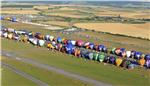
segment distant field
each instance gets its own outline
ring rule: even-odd
[[[38,14],[39,12],[39,11],[31,9],[27,10],[29,9],[18,10],[20,9],[13,9],[9,10],[2,10],[1,13],[4,14]]]
[[[86,29],[98,31],[107,32],[115,34],[120,34],[129,36],[138,37],[150,39],[150,34],[149,36],[150,32],[149,33],[150,28],[149,27],[150,23],[144,24],[129,24],[113,23],[78,23],[74,25],[77,26],[77,27]]]
[[[44,22],[41,22],[41,23],[53,25],[59,26],[68,27],[69,25],[69,23],[68,22],[58,21],[48,21]]]
[[[119,16],[120,15],[122,17],[135,18],[140,18],[138,19],[146,18],[150,19],[149,13],[135,12],[115,12],[108,11],[104,12],[100,12],[96,13],[96,15],[101,16]]]

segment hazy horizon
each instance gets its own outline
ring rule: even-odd
[[[150,0],[20,0],[23,1],[137,1],[146,2],[150,2]],[[4,1],[21,1],[19,0],[1,0]]]

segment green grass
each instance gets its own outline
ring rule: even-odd
[[[86,61],[83,59],[79,59],[73,56],[64,54],[57,52],[53,52],[49,51],[45,48],[42,47],[38,48],[26,43],[16,42],[15,42],[11,40],[2,39],[2,50],[4,50],[16,53],[19,56],[21,56],[34,59],[35,60],[52,66],[64,69],[65,70],[85,76],[98,80],[108,83],[110,83],[116,86],[148,86],[150,78],[150,72],[149,70],[141,69],[128,70],[124,70],[121,68],[115,66],[109,65],[105,66],[101,63],[90,61]]]
[[[84,82],[84,83],[78,80],[73,79],[69,77],[63,76],[65,75],[58,74],[54,72],[48,71],[48,70],[36,67],[30,64],[24,63],[13,59],[9,59],[5,57],[3,57],[4,59],[2,61],[7,63],[20,70],[26,73],[31,75],[36,78],[47,83],[51,86],[92,86],[89,84]],[[18,83],[16,82],[15,82],[16,84]],[[4,75],[3,77],[5,77]],[[5,78],[4,79],[5,81]]]
[[[4,67],[1,68],[2,76],[1,83],[2,81],[1,85],[4,86],[38,86],[36,84],[29,80],[19,75],[14,72],[13,72],[10,70]]]

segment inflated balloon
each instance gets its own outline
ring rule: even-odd
[[[115,53],[117,55],[119,55],[121,52],[120,48],[116,48]]]
[[[104,46],[105,45],[99,45],[98,48],[99,51],[103,51],[102,50]]]
[[[114,64],[115,64],[115,57],[114,56],[110,56],[109,59],[109,63]]]
[[[54,49],[55,47],[50,43],[48,43],[47,45],[47,49],[48,48]]]
[[[104,53],[99,53],[98,60],[98,61],[103,62],[105,57]]]
[[[44,46],[45,42],[44,40],[38,40],[38,45],[40,46]]]
[[[13,35],[11,32],[9,35],[8,33],[8,38],[11,39],[12,39]]]
[[[150,60],[150,54],[146,54],[144,58],[146,59],[144,60]]]
[[[13,37],[13,39],[18,40],[19,40],[20,36],[16,34],[14,34]]]
[[[98,54],[99,53],[95,52],[93,54],[93,60],[97,61],[98,59]]]
[[[142,54],[141,52],[135,52],[134,57],[135,59],[139,60]]]
[[[66,45],[65,49],[66,47],[66,51],[69,55],[70,54],[73,52],[73,45],[71,44],[70,44]]]
[[[50,41],[50,35],[45,35],[45,39],[46,41]]]
[[[146,67],[149,68],[150,68],[150,60],[147,60],[146,63]]]
[[[90,49],[93,49],[94,47],[94,43],[90,43],[89,46]]]
[[[62,38],[60,37],[58,37],[57,40],[58,43],[61,43],[62,42]]]
[[[142,67],[145,63],[145,59],[143,58],[139,60],[139,63]]]
[[[75,40],[71,40],[72,45],[76,45],[76,41]]]
[[[35,45],[39,44],[38,43],[38,41],[35,37],[31,42]]]
[[[91,53],[93,52],[89,53],[89,59],[92,60],[93,60],[93,53]]]
[[[0,38],[3,34],[3,31],[0,30]]]
[[[11,21],[13,22],[17,22],[17,18],[16,17],[12,17]]]
[[[119,66],[121,65],[122,61],[122,59],[121,58],[117,58],[116,61],[116,65]]]
[[[115,54],[115,52],[116,48],[112,48],[111,53],[114,54]]]
[[[50,41],[53,41],[54,40],[54,36],[50,36]]]
[[[126,55],[128,58],[131,57],[131,51],[126,51]]]
[[[7,31],[11,33],[15,32],[15,30],[11,28],[8,28]]]
[[[77,42],[77,46],[82,47],[84,43],[82,40],[78,40]]]

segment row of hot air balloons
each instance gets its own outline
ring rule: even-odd
[[[36,33],[20,30],[15,30],[11,28],[5,28],[1,30],[1,32],[0,36],[4,37],[5,38],[13,39],[17,40],[21,40],[25,42],[29,42],[33,44],[34,45],[41,46],[45,46],[49,49],[55,49],[62,52],[69,54],[71,54],[75,56],[85,58],[91,60],[113,64],[118,66],[122,66],[128,68],[133,68],[138,65],[145,66],[148,68],[150,68],[150,57],[149,55],[145,55],[145,56],[146,57],[135,60],[129,58],[131,56],[127,56],[128,58],[123,58],[115,55],[117,54],[121,54],[119,53],[125,50],[125,49],[120,48],[122,49],[115,48],[117,49],[112,49],[111,53],[116,54],[114,55],[107,55],[106,50],[107,50],[105,46],[101,45],[97,46],[94,45],[94,43],[87,42],[85,43],[81,40],[76,41],[74,40],[69,40],[59,37],[55,38],[54,36],[47,35],[43,35],[40,33]],[[130,53],[132,54],[130,55],[135,57],[133,53],[133,52],[126,51],[126,53]],[[93,51],[89,50],[92,49],[99,49],[95,51]],[[24,36],[22,40],[20,35],[22,35]],[[103,52],[98,52],[98,51],[102,51]],[[134,53],[136,53],[135,51]]]
[[[15,17],[8,17],[0,16],[0,20],[6,20],[14,22],[17,22],[17,18]]]

